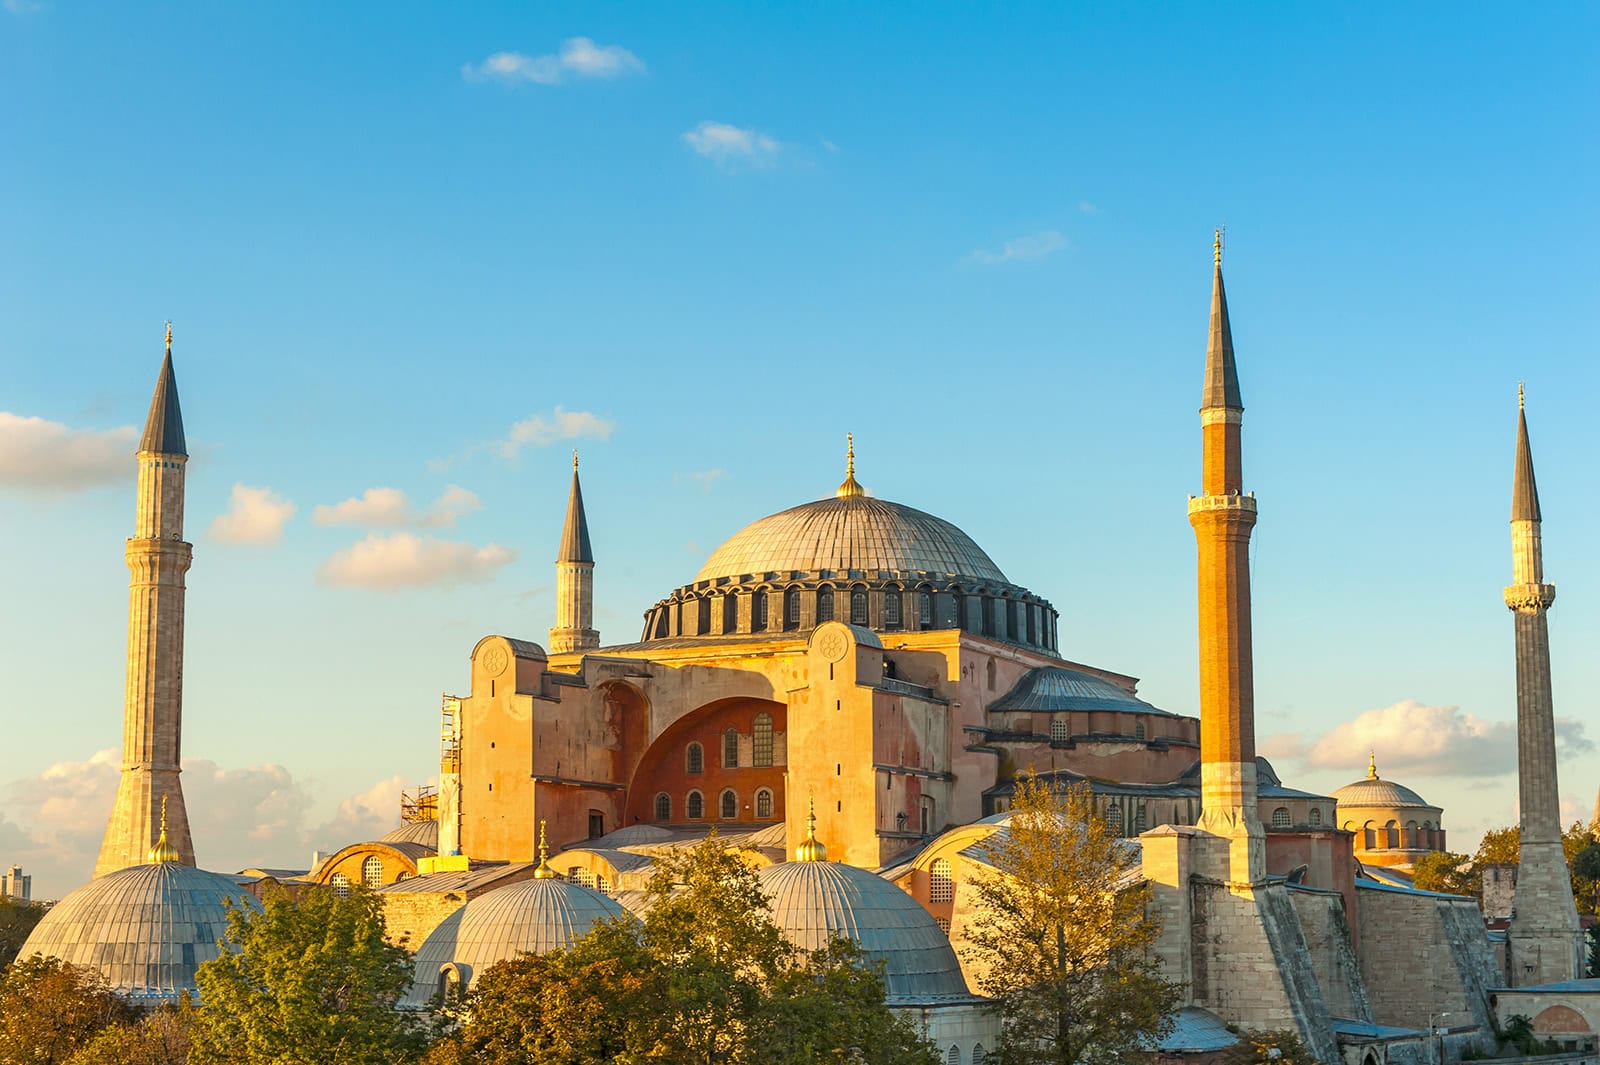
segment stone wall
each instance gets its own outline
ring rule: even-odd
[[[464,892],[381,892],[377,895],[383,902],[387,941],[415,952],[429,934],[452,913],[467,902]]]
[[[1345,916],[1342,897],[1338,892],[1291,889],[1288,895],[1296,913],[1327,1008],[1332,1016],[1344,1019],[1372,1021],[1372,1012]]]
[[[1444,1014],[1453,1028],[1470,1022],[1483,1030],[1490,1030],[1487,988],[1499,982],[1479,911],[1472,899],[1395,889],[1363,888],[1357,892],[1361,923],[1366,930],[1359,948],[1360,967],[1377,1024],[1422,1028]]]

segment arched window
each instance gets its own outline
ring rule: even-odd
[[[884,593],[884,627],[890,629],[897,629],[901,627],[901,592],[897,590],[889,590]]]
[[[931,626],[933,621],[933,593],[928,590],[921,590],[918,594],[918,623],[920,628],[926,628]]]
[[[723,633],[733,633],[737,631],[738,623],[738,595],[732,591],[724,594],[722,598],[723,608]]]
[[[1278,807],[1273,810],[1271,817],[1271,826],[1275,828],[1286,828],[1291,826],[1292,822],[1290,811],[1285,807]]]
[[[961,1065],[961,1055],[959,1046],[953,1044],[949,1049],[946,1058],[946,1065]]]
[[[755,717],[753,725],[753,751],[752,764],[756,767],[771,767],[773,763],[773,749],[774,745],[773,722],[771,715],[764,712]]]
[[[1411,820],[1406,823],[1406,829],[1409,831],[1415,831],[1418,827],[1418,822]]]
[[[754,593],[752,601],[752,631],[764,631],[768,624],[768,598],[766,590],[759,590]]]
[[[981,600],[982,633],[987,636],[993,636],[995,632],[995,614],[994,599],[985,595]]]
[[[929,888],[930,903],[949,903],[953,901],[954,893],[954,884],[950,861],[941,858],[934,861],[930,869]]]
[[[1147,824],[1146,807],[1142,803],[1137,805],[1136,809],[1135,824],[1134,828],[1135,834],[1141,834],[1147,830]]]
[[[685,758],[685,769],[688,774],[701,774],[704,770],[704,756],[702,744],[693,741],[687,746]]]
[[[772,792],[768,789],[763,788],[756,791],[755,802],[755,810],[757,819],[770,819],[773,815]]]
[[[723,753],[723,766],[727,768],[734,768],[738,767],[739,743],[739,735],[736,729],[730,728],[724,732]]]
[[[1422,829],[1431,831],[1433,828],[1431,821],[1424,821],[1420,824]]]
[[[1135,722],[1134,733],[1135,740],[1144,741],[1147,737],[1146,724],[1141,720]]]
[[[856,590],[851,592],[850,599],[850,624],[855,625],[867,626],[868,622],[868,597],[865,591]]]
[[[693,790],[688,793],[686,805],[688,819],[695,820],[703,819],[704,814],[704,800],[702,794],[697,790]]]
[[[987,1065],[987,1055],[983,1044],[979,1043],[974,1046],[972,1057],[972,1065]]]
[[[671,800],[669,795],[664,792],[656,795],[654,802],[654,816],[656,821],[663,822],[670,820],[671,816]]]
[[[1052,743],[1065,743],[1069,740],[1068,722],[1065,717],[1057,716],[1051,718],[1050,727],[1050,738]]]
[[[1310,808],[1308,815],[1308,824],[1314,827],[1318,827],[1322,825],[1322,813],[1320,808],[1314,806]]]
[[[994,691],[996,687],[997,670],[994,660],[990,659],[987,664],[986,675],[988,691]]]
[[[960,593],[950,592],[949,597],[953,627],[964,630],[968,629],[964,598]]]
[[[1113,801],[1105,807],[1103,818],[1111,832],[1115,835],[1120,837],[1124,835],[1124,829],[1121,806]]]
[[[790,630],[799,628],[801,617],[801,607],[799,591],[792,588],[785,591],[784,595],[785,605],[785,627]]]
[[[834,614],[833,592],[831,588],[823,587],[817,592],[817,606],[816,619],[818,624],[833,620]]]
[[[711,617],[711,600],[709,596],[702,596],[697,599],[697,626],[696,631],[700,634],[706,634],[710,633]]]
[[[920,820],[921,834],[925,836],[933,835],[933,831],[935,811],[933,798],[929,796],[922,796],[920,800]]]
[[[725,789],[720,795],[720,815],[722,819],[729,820],[735,819],[738,814],[738,799],[735,791],[731,789]]]
[[[330,883],[336,895],[340,898],[348,898],[351,892],[350,882],[346,874],[335,872],[330,879]]]
[[[375,890],[383,885],[383,869],[381,859],[375,855],[366,858],[362,866],[363,881],[368,888]]]

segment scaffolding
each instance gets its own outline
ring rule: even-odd
[[[438,791],[434,785],[421,785],[416,788],[402,791],[401,800],[401,820],[405,823],[423,822],[437,820]]]

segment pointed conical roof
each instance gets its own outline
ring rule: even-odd
[[[573,562],[594,563],[583,502],[578,471],[577,457],[575,452],[573,464],[573,475],[568,507],[559,550],[557,562],[569,563]]]
[[[1527,429],[1526,417],[1519,386],[1519,411],[1517,435],[1512,510],[1511,521],[1526,520],[1541,521],[1541,514]]]
[[[1214,245],[1215,265],[1207,356],[1207,366],[1202,409],[1219,408],[1243,410],[1235,363],[1225,291],[1221,268],[1221,241],[1219,232]]]
[[[167,337],[167,347],[138,451],[187,456],[186,446],[178,394],[171,358],[171,335],[169,326]]]

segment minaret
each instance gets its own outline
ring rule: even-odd
[[[1221,231],[1214,241],[1214,272],[1206,373],[1201,414],[1203,437],[1203,495],[1189,497],[1189,517],[1197,538],[1202,807],[1198,828],[1229,840],[1226,866],[1210,873],[1234,882],[1255,883],[1265,875],[1264,834],[1257,812],[1250,597],[1249,542],[1257,511],[1254,495],[1242,492],[1241,441],[1242,408],[1221,266]]]
[[[550,629],[550,652],[555,653],[595,649],[599,646],[599,634],[592,626],[594,560],[591,547],[578,472],[578,455],[573,451],[573,474],[568,506],[557,562],[556,625]]]
[[[171,327],[168,323],[164,359],[137,454],[138,480],[135,535],[126,541],[125,558],[131,572],[128,651],[126,669],[123,764],[118,792],[95,869],[95,876],[145,862],[164,830],[169,850],[182,864],[195,865],[180,776],[185,577],[192,560],[192,545],[183,540],[184,481],[187,453],[171,353]]]
[[[1547,613],[1555,598],[1555,586],[1543,582],[1541,514],[1531,455],[1522,391],[1519,384],[1519,406],[1512,506],[1513,584],[1504,589],[1504,601],[1514,614],[1516,655],[1520,829],[1520,853],[1508,939],[1508,976],[1512,986],[1528,986],[1583,977],[1583,944],[1563,848],[1559,809]]]

